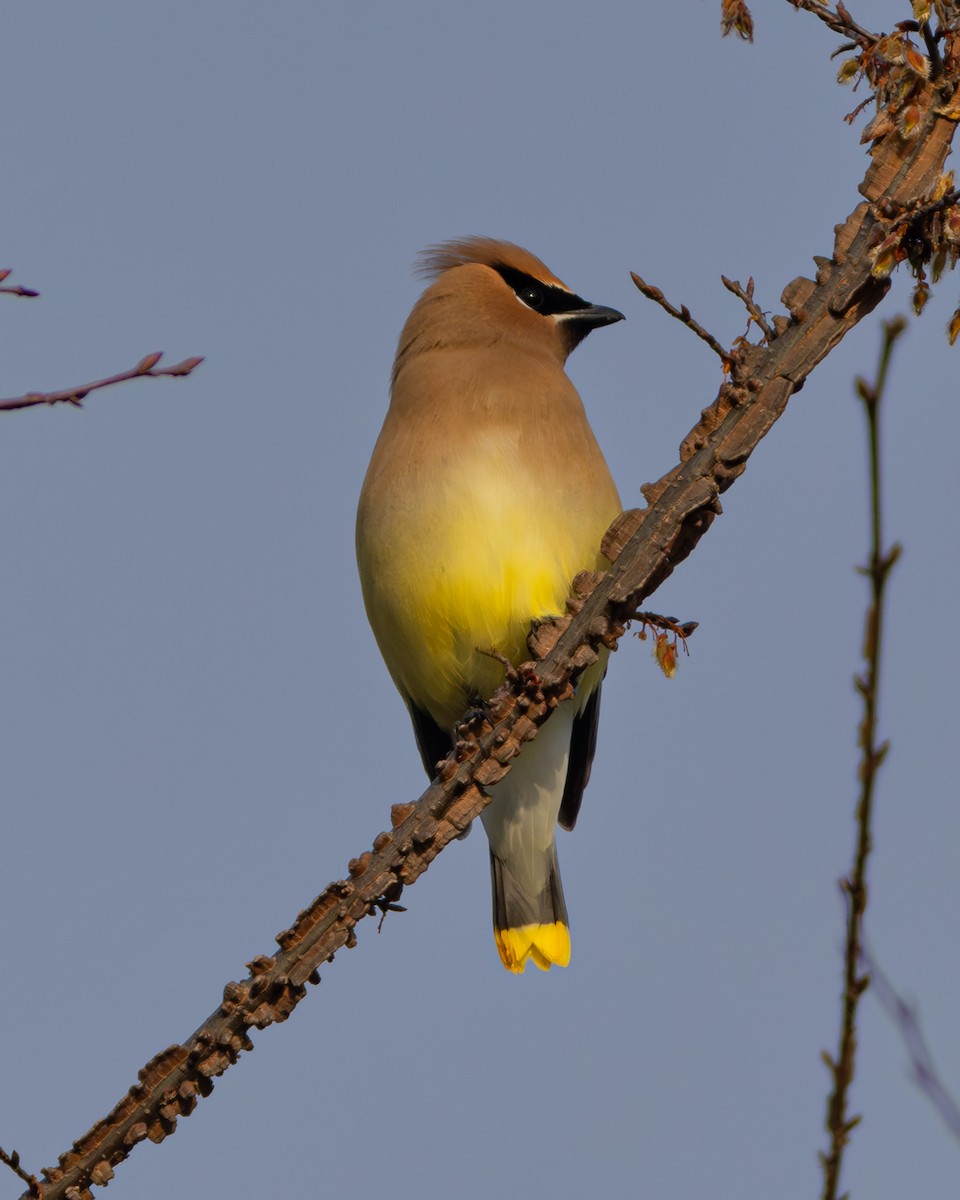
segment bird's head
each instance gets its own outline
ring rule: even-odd
[[[624,315],[615,309],[587,302],[556,277],[540,259],[513,243],[485,237],[469,237],[436,245],[421,253],[417,273],[432,281],[414,308],[402,335],[398,359],[410,351],[448,346],[489,345],[507,341],[540,354],[547,353],[563,362],[592,329],[622,320]]]

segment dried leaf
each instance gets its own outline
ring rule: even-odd
[[[876,114],[863,130],[860,140],[861,144],[879,139],[893,131],[895,126],[892,118],[887,110],[883,109]]]
[[[662,631],[657,633],[654,648],[654,655],[658,665],[667,678],[673,678],[677,671],[677,649],[675,640],[671,640],[668,634]]]
[[[955,121],[960,120],[960,89],[954,93],[947,103],[935,108],[935,113],[947,119]]]
[[[930,66],[929,59],[918,51],[912,44],[907,43],[905,47],[905,56],[907,64],[912,70],[925,79],[929,76],[929,70]]]
[[[960,209],[954,206],[944,211],[942,218],[943,238],[949,244],[955,244],[960,243]]]
[[[723,37],[734,31],[741,39],[751,42],[753,41],[753,24],[752,17],[744,0],[722,0],[721,29]]]
[[[953,189],[955,180],[955,172],[951,170],[940,176],[931,194],[930,198],[931,202],[936,202]]]
[[[960,307],[954,313],[947,328],[949,343],[951,346],[955,343],[960,332]]]
[[[876,57],[891,65],[903,63],[907,55],[903,35],[893,34],[880,38],[874,46],[874,53]]]
[[[859,58],[851,58],[843,61],[837,73],[837,82],[843,85],[849,84],[857,77],[861,70],[861,66]]]
[[[914,104],[906,107],[898,114],[898,126],[902,135],[907,138],[913,136],[917,131],[920,125],[922,113],[919,105]]]
[[[906,252],[902,249],[901,240],[903,233],[903,229],[897,229],[880,243],[872,253],[873,261],[871,268],[871,275],[875,278],[881,279],[889,276],[895,268],[906,256]]]

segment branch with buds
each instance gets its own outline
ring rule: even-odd
[[[24,1194],[32,1200],[43,1200],[42,1185],[38,1179],[23,1168],[20,1161],[20,1157],[17,1151],[7,1152],[0,1146],[0,1163],[10,1168],[19,1179],[28,1185],[28,1191]]]
[[[97,381],[49,393],[28,393],[20,397],[0,401],[0,411],[9,411],[42,405],[65,403],[79,407],[90,392],[142,377],[185,377],[204,361],[202,357],[193,357],[169,367],[157,367],[162,358],[162,353],[151,353],[130,369]]]
[[[153,353],[144,357],[132,369],[89,383],[48,393],[33,392],[11,399],[0,399],[0,411],[12,411],[42,405],[52,405],[64,403],[79,407],[90,392],[141,377],[185,377],[204,361],[202,357],[193,357],[169,367],[159,368],[162,353]],[[35,298],[39,296],[39,292],[20,286],[12,287],[0,286],[0,294],[8,294],[25,298]],[[4,284],[12,271],[4,268],[0,273],[0,285]]]
[[[17,296],[23,298],[37,298],[40,294],[34,290],[19,285],[15,286],[2,286],[12,273],[10,269],[0,269],[0,294],[7,294]]]
[[[865,707],[857,736],[861,752],[859,775],[861,788],[856,810],[857,837],[853,863],[841,886],[847,909],[841,1025],[835,1057],[824,1051],[822,1057],[831,1074],[832,1090],[827,1102],[825,1124],[829,1137],[829,1150],[820,1156],[824,1177],[823,1200],[836,1200],[844,1151],[853,1128],[859,1123],[859,1116],[847,1117],[848,1092],[854,1078],[857,1043],[857,1016],[860,999],[870,983],[869,974],[860,974],[864,920],[867,902],[867,867],[873,841],[872,816],[877,777],[889,745],[877,741],[880,668],[887,579],[901,552],[898,544],[884,550],[881,516],[881,466],[879,440],[879,411],[893,349],[907,325],[902,317],[886,323],[876,382],[871,386],[863,378],[857,380],[857,392],[864,405],[868,428],[871,510],[871,547],[867,565],[859,569],[870,579],[871,590],[863,640],[864,672],[854,681]]]

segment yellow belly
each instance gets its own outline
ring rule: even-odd
[[[605,565],[598,552],[600,538],[620,507],[613,486],[590,507],[576,505],[576,486],[545,489],[540,480],[520,470],[504,471],[504,456],[477,456],[473,472],[459,466],[455,476],[427,480],[413,492],[395,498],[388,510],[362,516],[359,541],[365,602],[382,654],[401,693],[429,713],[442,728],[450,728],[474,699],[488,697],[504,681],[503,665],[481,651],[494,650],[517,664],[529,658],[526,642],[532,620],[562,615],[575,573]]]

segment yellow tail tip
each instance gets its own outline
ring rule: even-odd
[[[549,970],[552,965],[567,967],[570,957],[570,937],[568,927],[560,921],[544,924],[532,924],[505,929],[494,929],[497,948],[504,967],[514,973],[523,973],[528,958],[541,970]]]

